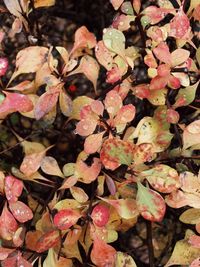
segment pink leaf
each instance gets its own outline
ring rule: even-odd
[[[94,47],[95,47],[96,43],[96,39],[93,33],[89,32],[87,28],[85,26],[81,26],[83,27],[78,28],[76,32],[75,33],[75,42],[72,50],[70,54],[72,54],[78,49],[88,48],[90,49]]]
[[[96,238],[95,238],[93,243],[93,247],[91,253],[91,259],[94,264],[99,267],[112,266],[114,266],[116,251],[113,247],[105,243],[106,242],[100,239]]]
[[[188,59],[190,55],[190,51],[184,49],[178,48],[180,49],[177,49],[171,53],[171,63],[172,67],[174,67],[182,64],[186,62]]]
[[[17,229],[18,225],[15,219],[11,213],[9,211],[7,207],[7,202],[4,206],[2,213],[0,217],[0,235],[3,239],[7,240],[11,240],[14,234]]]
[[[100,159],[96,158],[94,158],[91,166],[87,166],[87,164],[81,160],[76,163],[76,171],[79,181],[83,182],[84,183],[88,184],[95,180],[99,174],[101,170],[101,163]]]
[[[157,90],[164,89],[167,84],[168,80],[169,77],[168,77],[157,76],[153,78],[150,83],[150,90]]]
[[[58,100],[59,95],[61,91],[59,90],[62,88],[58,88],[61,86],[59,85],[57,90],[55,87],[55,90],[50,90],[45,93],[41,95],[37,102],[35,106],[35,111],[34,109],[35,115],[36,120],[38,120],[40,119],[51,111],[56,104]]]
[[[110,211],[108,207],[102,204],[97,204],[94,208],[91,214],[91,218],[92,218],[94,224],[99,227],[102,227],[106,225],[109,219],[110,213]]]
[[[138,14],[140,10],[141,6],[141,0],[133,0],[133,7],[136,13]]]
[[[200,265],[200,257],[196,259],[190,264],[190,267],[199,267]],[[199,11],[199,13],[200,13],[200,12]]]
[[[200,236],[194,235],[190,236],[190,237],[188,241],[192,246],[196,248],[200,248]]]
[[[183,12],[182,7],[174,17],[170,23],[170,35],[176,38],[182,39],[188,32],[190,28],[190,22],[187,16],[184,12]]]
[[[115,10],[119,9],[119,8],[122,4],[124,1],[125,0],[110,0],[110,1],[113,6]]]
[[[92,111],[98,115],[104,116],[103,115],[104,107],[101,101],[97,100],[94,100],[90,105]]]
[[[0,119],[2,119],[6,117],[9,114],[17,111],[22,112],[28,112],[32,110],[33,108],[33,104],[31,100],[26,95],[15,93],[4,92],[6,96],[6,97],[2,103],[0,105]]]
[[[178,89],[179,88],[181,84],[179,79],[178,78],[173,76],[174,75],[170,75],[169,78],[168,82],[168,86],[173,89]]]
[[[167,109],[166,117],[167,121],[167,122],[175,124],[178,123],[180,117],[178,112],[171,108],[169,109]]]
[[[111,117],[115,116],[119,110],[122,106],[122,100],[118,93],[114,90],[112,90],[108,93],[107,94],[104,102],[105,106],[105,107],[110,116]]]
[[[145,84],[142,84],[135,86],[130,89],[132,90],[134,95],[139,98],[141,99],[148,98],[150,95],[149,85]]]
[[[76,128],[76,133],[82,136],[87,136],[91,134],[95,131],[97,125],[97,121],[93,119],[94,120],[88,119],[83,119],[77,123]]]
[[[32,219],[33,218],[33,214],[31,210],[27,205],[20,201],[16,201],[18,202],[10,203],[9,202],[9,207],[11,211],[14,216],[19,222],[23,223],[27,221]]]
[[[9,202],[16,202],[21,194],[23,189],[23,182],[19,180],[13,176],[6,176],[5,179],[5,191],[6,197]]]
[[[75,210],[69,209],[62,209],[64,210],[60,210],[54,217],[54,224],[57,228],[61,230],[65,230],[69,228],[75,224],[81,216],[79,212]]]
[[[93,134],[89,136],[85,139],[84,147],[84,151],[88,154],[92,154],[98,151],[99,147],[100,148],[103,141],[103,136],[105,132],[101,132],[103,133]]]
[[[125,124],[132,121],[134,119],[136,111],[135,107],[131,104],[127,104],[129,105],[124,105],[118,112],[115,118],[114,119],[114,124],[116,125],[121,124]]]
[[[100,64],[106,68],[106,70],[111,70],[113,61],[113,57],[111,52],[107,49],[107,47],[105,46],[103,41],[99,41],[96,46],[95,49],[95,54],[97,59]]]
[[[113,66],[115,67],[112,67],[112,69],[107,71],[106,76],[107,76],[106,81],[107,83],[111,83],[112,84],[118,81],[122,78],[122,75],[120,70],[117,66]]]
[[[11,249],[2,247],[0,247],[0,259],[1,261],[7,258],[9,255],[10,254],[15,251],[15,249]]]
[[[153,52],[155,55],[160,61],[170,65],[171,63],[171,55],[169,49],[169,47],[163,42],[161,42],[157,47],[153,49]]]
[[[7,58],[0,58],[0,77],[5,75],[6,72],[8,68],[8,62]]]

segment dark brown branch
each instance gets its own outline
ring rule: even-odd
[[[152,235],[152,222],[148,221],[146,221],[147,238],[148,251],[149,255],[149,267],[155,267],[154,256],[154,252],[152,238],[153,238]]]

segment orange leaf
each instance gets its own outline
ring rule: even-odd
[[[58,230],[53,230],[51,231],[50,231],[41,236],[38,241],[37,241],[35,250],[39,253],[41,253],[51,248],[57,246],[60,240],[60,235]]]

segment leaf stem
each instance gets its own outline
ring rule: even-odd
[[[152,222],[148,221],[146,221],[147,238],[148,251],[149,255],[149,266],[151,267],[155,267],[154,256],[154,252],[152,238]]]

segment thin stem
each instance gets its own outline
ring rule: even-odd
[[[154,252],[152,238],[153,238],[152,233],[152,222],[148,221],[146,221],[147,238],[148,251],[149,255],[149,266],[151,267],[155,267],[154,256]]]

